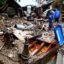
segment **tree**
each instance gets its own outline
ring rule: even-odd
[[[4,5],[7,1],[8,0],[0,0],[0,5]]]

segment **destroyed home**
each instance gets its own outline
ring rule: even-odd
[[[63,12],[63,7],[64,1],[58,0],[1,0],[0,3],[0,64],[64,64],[64,59],[63,61],[64,55],[64,29]]]

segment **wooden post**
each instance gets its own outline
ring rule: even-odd
[[[62,3],[62,22],[64,22],[64,0]]]
[[[40,15],[42,15],[43,11],[42,7],[39,8],[40,11]],[[40,0],[40,4],[42,4],[42,0]]]

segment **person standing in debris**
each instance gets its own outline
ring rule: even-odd
[[[49,21],[49,30],[51,30],[53,26],[54,14],[52,11],[53,10],[49,10],[47,13],[47,18]]]
[[[61,14],[59,10],[60,9],[55,8],[54,11],[55,11],[54,18],[55,18],[55,22],[59,22],[59,21]]]

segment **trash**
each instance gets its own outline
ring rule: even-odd
[[[54,36],[53,32],[49,33],[50,32],[43,32],[41,37],[39,37],[36,39],[43,41],[50,43],[55,42]]]
[[[0,32],[0,35],[3,35],[3,32]]]
[[[16,28],[20,30],[25,29],[31,29],[33,26],[33,24],[27,25],[23,26],[25,25],[20,25],[18,24],[14,26]]]
[[[9,54],[8,56],[12,58],[13,56],[13,54]]]
[[[22,30],[20,29],[25,29],[25,26],[21,25],[18,25],[18,24],[14,26],[16,28]]]
[[[30,35],[34,32],[32,31],[24,31],[15,29],[14,31],[13,29],[13,33],[19,40],[23,40],[24,42],[25,38],[32,38],[34,36]]]
[[[32,25],[30,25],[26,27],[26,29],[30,29],[34,26]]]
[[[13,31],[13,33],[19,40],[23,40],[24,42],[24,35],[21,30],[17,30]]]

